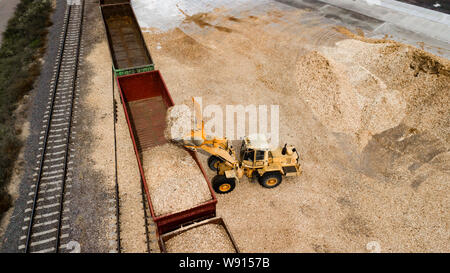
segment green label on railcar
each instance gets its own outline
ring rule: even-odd
[[[121,76],[128,75],[145,72],[152,71],[154,70],[154,64],[147,66],[144,67],[124,69],[114,69],[115,76]]]

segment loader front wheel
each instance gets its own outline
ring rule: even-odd
[[[221,194],[225,194],[231,192],[235,187],[235,179],[231,178],[227,178],[223,175],[216,175],[212,180],[212,186],[215,192]]]
[[[216,171],[217,171],[218,167],[218,166],[222,161],[221,159],[216,156],[210,156],[208,159],[208,165],[211,170]]]
[[[280,173],[274,172],[270,172],[272,173],[265,173],[263,176],[259,177],[259,181],[260,185],[266,188],[273,188],[278,186],[282,181],[282,177]]]

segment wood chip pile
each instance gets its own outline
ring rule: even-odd
[[[192,121],[189,109],[187,106],[183,105],[171,106],[167,111],[166,118],[166,128],[164,133],[167,140],[171,141],[175,140],[180,140],[190,134],[191,127]]]
[[[206,224],[190,229],[175,236],[166,241],[166,246],[167,252],[178,253],[235,253],[235,250],[227,233],[221,225],[213,224]]]
[[[151,200],[155,213],[157,216],[181,211],[192,208],[207,201],[212,199],[208,185],[201,171],[193,158],[185,149],[173,144],[167,143],[142,152],[143,166],[150,193]]]
[[[362,37],[348,37],[334,30],[319,14],[296,9],[279,11],[266,5],[259,13],[240,12],[237,21],[220,12],[214,11],[215,21],[203,18],[206,23],[228,27],[234,32],[223,32],[208,26],[199,32],[194,22],[172,30],[144,33],[150,51],[157,51],[155,62],[164,73],[165,80],[171,83],[170,92],[176,103],[189,105],[192,96],[203,97],[203,105],[217,104],[225,109],[226,105],[280,105],[280,141],[294,144],[302,156],[304,172],[300,177],[286,178],[280,187],[268,191],[256,183],[243,182],[232,194],[218,195],[217,212],[226,222],[242,252],[368,252],[367,243],[374,240],[380,243],[382,252],[449,252],[449,215],[441,212],[449,210],[448,164],[449,158],[449,62],[408,46],[383,40],[371,42]],[[216,173],[207,170],[211,177]],[[208,160],[205,155],[200,162]]]
[[[393,127],[402,122],[419,129],[433,131],[437,137],[445,139],[446,135],[441,133],[446,129],[445,121],[449,113],[447,105],[449,91],[448,86],[449,62],[426,53],[418,49],[398,43],[368,43],[360,40],[348,39],[336,43],[334,47],[323,47],[318,51],[313,51],[299,57],[297,64],[297,72],[296,79],[298,86],[298,94],[306,100],[317,118],[327,127],[336,132],[344,133],[357,137],[361,151],[373,136]],[[418,110],[421,105],[429,105],[425,108]]]

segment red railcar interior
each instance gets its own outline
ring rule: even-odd
[[[117,77],[117,82],[123,104],[126,119],[128,124],[140,171],[152,216],[158,227],[158,233],[164,233],[170,231],[183,224],[201,218],[215,217],[215,208],[217,201],[209,180],[195,152],[189,151],[195,160],[203,175],[210,190],[212,199],[196,207],[180,212],[168,215],[156,216],[154,213],[140,156],[141,152],[148,148],[162,144],[167,142],[164,137],[165,121],[165,115],[167,108],[174,105],[173,101],[164,82],[160,72],[157,70],[153,71]]]

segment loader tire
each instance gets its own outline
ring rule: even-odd
[[[266,173],[260,177],[259,176],[259,181],[260,185],[266,188],[272,188],[276,187],[281,184],[282,180],[282,176],[280,173],[276,172],[269,172],[271,173]]]
[[[212,186],[215,192],[219,194],[225,194],[231,192],[235,187],[235,179],[229,178],[227,178],[223,175],[216,175],[212,180]]]
[[[222,161],[219,157],[215,156],[210,156],[208,159],[208,165],[211,170],[216,171],[217,171],[218,167],[218,164],[222,162]]]

